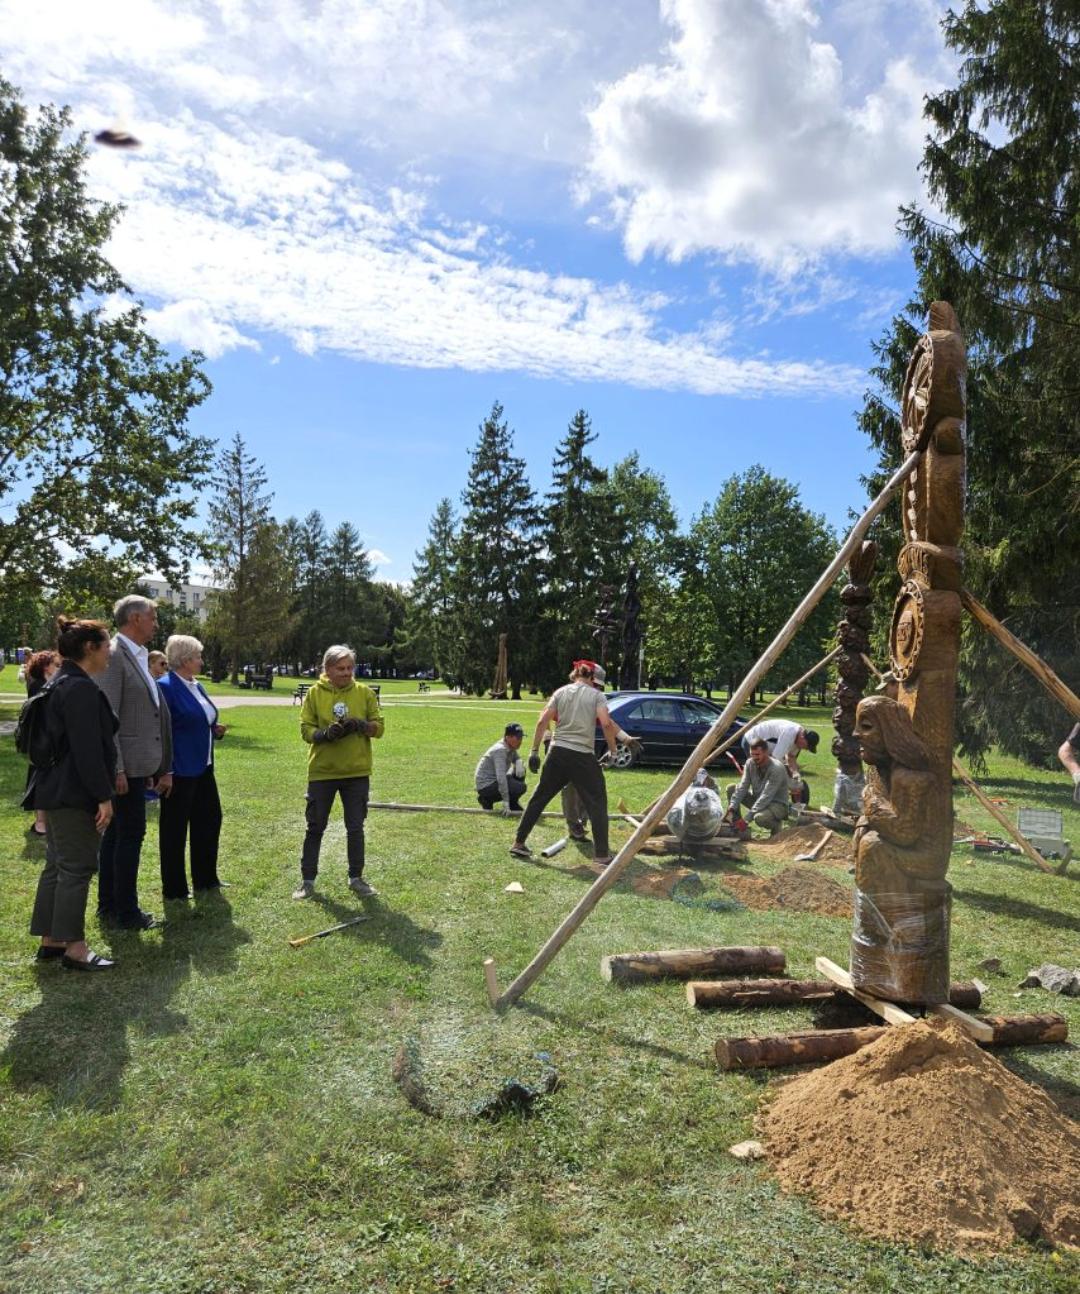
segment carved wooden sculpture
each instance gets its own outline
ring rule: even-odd
[[[500,633],[498,639],[498,653],[495,673],[490,696],[494,699],[507,699],[508,682],[507,633]]]
[[[964,478],[965,352],[955,313],[946,302],[931,306],[930,329],[915,346],[905,380],[902,429],[904,450],[925,449],[902,504],[904,540],[898,563],[903,583],[894,608],[891,633],[891,667],[898,681],[897,701],[875,696],[859,703],[856,726],[864,760],[871,765],[856,842],[856,902],[850,974],[858,989],[894,1001],[929,1004],[948,1001],[948,927],[951,888],[946,878],[953,833],[951,777],[956,679],[961,610],[961,555],[958,547],[963,525]]]
[[[839,656],[837,666],[839,676],[833,718],[836,733],[831,748],[837,763],[833,810],[837,814],[856,814],[860,812],[862,792],[865,784],[858,740],[854,734],[856,708],[863,694],[869,675],[866,654],[870,649],[869,633],[872,626],[872,591],[870,583],[877,554],[877,545],[871,541],[865,541],[848,566],[849,581],[840,594],[845,615],[838,625]]]

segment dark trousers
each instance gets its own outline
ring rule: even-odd
[[[570,750],[553,744],[545,760],[537,788],[525,809],[516,838],[524,843],[544,808],[568,785],[572,785],[580,797],[591,822],[595,857],[606,857],[609,853],[606,785],[602,771],[594,754]]]
[[[301,862],[302,880],[314,881],[317,876],[321,843],[335,796],[340,794],[346,829],[348,869],[349,879],[362,877],[365,858],[364,822],[367,814],[370,778],[365,777],[309,781],[306,798],[306,833],[304,838]]]
[[[127,775],[128,792],[113,798],[113,820],[102,838],[99,859],[98,912],[113,917],[122,924],[138,917],[140,911],[137,892],[137,880],[142,844],[146,830],[146,803],[144,795],[147,778]]]
[[[185,850],[190,833],[190,859],[192,887],[196,892],[220,887],[217,868],[222,812],[213,765],[196,777],[174,776],[171,794],[161,800],[159,837],[162,890],[164,899],[185,899],[188,895],[185,867]]]
[[[520,808],[520,798],[526,789],[526,780],[507,774],[508,799],[508,807],[516,810]],[[502,795],[497,782],[477,789],[477,796],[484,808],[491,808],[493,804],[502,801]]]
[[[46,864],[39,879],[29,933],[66,943],[78,942],[85,937],[85,912],[90,882],[98,866],[99,839],[93,812],[75,808],[55,808],[47,811]]]

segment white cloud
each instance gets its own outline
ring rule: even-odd
[[[393,564],[392,559],[380,549],[376,548],[371,548],[367,550],[367,555],[372,564],[378,567],[387,566]]]
[[[238,347],[260,350],[259,342],[244,336],[230,323],[214,318],[211,307],[204,301],[186,299],[173,302],[157,310],[147,310],[146,315],[149,328],[162,342],[175,343],[187,349],[198,349],[212,359]]]
[[[922,97],[936,83],[942,68],[935,57],[928,73],[903,56],[886,59],[873,85],[851,90],[838,48],[820,35],[825,5],[807,0],[661,0],[661,10],[676,32],[661,63],[641,65],[606,87],[589,116],[593,142],[584,191],[606,195],[612,217],[622,230],[627,253],[636,261],[652,250],[677,259],[702,251],[714,251],[789,275],[823,253],[876,254],[894,247],[897,206],[918,196],[917,166],[925,130],[921,117]],[[927,3],[907,7],[907,24],[920,30],[908,43],[930,49],[938,8]],[[857,18],[847,3],[833,17],[840,34],[849,38]],[[883,26],[888,4],[871,4],[862,21]]]

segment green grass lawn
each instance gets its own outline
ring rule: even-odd
[[[91,920],[91,941],[120,959],[114,974],[77,977],[34,963],[26,930],[41,854],[15,804],[25,773],[8,737],[0,739],[0,845],[4,858],[0,1070],[0,1290],[31,1292],[407,1291],[598,1292],[994,1291],[1004,1293],[1080,1290],[1078,1260],[1027,1246],[984,1265],[865,1241],[778,1190],[767,1165],[734,1161],[726,1148],[746,1136],[772,1076],[718,1074],[708,1058],[717,1035],[808,1028],[809,1009],[694,1014],[677,984],[618,991],[599,978],[599,958],[613,951],[723,943],[780,943],[792,975],[811,975],[817,953],[846,964],[849,921],[790,913],[711,909],[723,872],[703,871],[707,891],[691,905],[639,898],[621,881],[517,1008],[498,1018],[488,1009],[480,963],[493,955],[503,984],[524,966],[589,884],[570,849],[541,867],[508,857],[512,827],[502,819],[372,812],[368,876],[381,889],[368,922],[295,951],[285,941],[362,911],[345,886],[344,837],[338,810],[326,840],[317,902],[292,903],[302,825],[304,760],[295,708],[234,708],[218,759],[225,813],[222,874],[232,885],[226,900],[184,908],[160,931],[101,938]],[[1022,859],[976,859],[963,847],[954,854],[953,978],[971,978],[983,957],[1002,958],[986,1007],[999,1012],[1063,1010],[1080,1037],[1080,1001],[1014,987],[1029,967],[1044,961],[1080,965],[1080,862],[1064,877],[1042,875]],[[387,737],[376,746],[375,799],[469,804],[474,761],[511,715],[529,720],[537,705],[472,702],[387,706]],[[1080,819],[1066,778],[996,759],[983,785],[1010,803],[1064,808],[1068,835],[1080,843]],[[562,1081],[531,1118],[471,1119],[467,1108],[509,1074],[534,1079],[547,1052]],[[999,1052],[1010,1066],[1080,1115],[1080,1065],[1071,1046]],[[419,1114],[391,1080],[392,1058],[405,1039],[414,1039],[442,1118]],[[670,779],[664,771],[610,773],[609,794],[641,809]],[[153,820],[141,873],[143,906],[161,913]],[[826,741],[815,759],[804,759],[818,803],[831,797]],[[957,815],[973,825],[994,828],[972,799],[957,793]],[[553,821],[537,827],[535,846],[561,834]],[[826,712],[791,711],[827,730]],[[757,858],[751,870],[764,875],[778,868]]]

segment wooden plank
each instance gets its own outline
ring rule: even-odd
[[[548,966],[635,857],[642,843],[651,835],[654,827],[692,781],[747,700],[812,614],[865,537],[875,519],[883,512],[898,489],[907,481],[923,459],[923,450],[917,448],[901,465],[856,522],[844,543],[730,698],[711,728],[706,732],[679,773],[601,875],[502,994],[496,1005],[502,1009],[515,1003]]]
[[[1076,720],[1080,720],[1080,700],[1044,661],[1013,634],[966,589],[961,589],[960,596],[962,604],[972,617],[1025,666],[1051,696],[1067,710]]]
[[[1021,848],[1025,854],[1044,872],[1053,873],[1054,869],[1042,857],[1000,810],[975,783],[970,774],[954,755],[952,763],[953,769],[983,807],[1002,827]]]
[[[815,959],[816,968],[830,980],[872,1011],[891,1024],[904,1024],[914,1022],[917,1018],[895,1004],[858,990],[854,985],[849,972],[840,967],[826,957],[820,956]]]
[[[972,1016],[950,1004],[941,1004],[927,1008],[929,1013],[958,1025],[974,1040],[981,1043],[989,1043],[994,1041],[994,1030],[993,1026]]]

